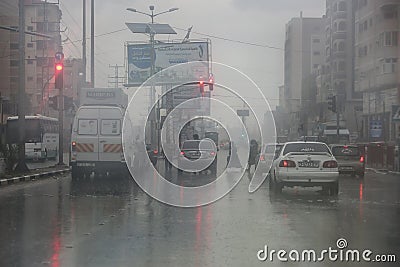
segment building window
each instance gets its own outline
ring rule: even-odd
[[[337,12],[338,6],[337,8],[337,3],[335,3],[333,7],[333,12]]]
[[[33,81],[33,77],[32,76],[28,76],[27,79],[27,81]]]
[[[18,67],[19,63],[19,60],[10,60],[10,67]]]
[[[345,43],[343,42],[339,42],[338,47],[338,51],[344,51],[345,49]]]
[[[368,20],[364,21],[363,26],[363,31],[367,31],[368,27],[368,25],[367,21]]]
[[[345,21],[341,21],[340,23],[339,21],[338,30],[341,31],[345,31],[346,29],[346,25]]]
[[[29,31],[33,31],[33,26],[28,26],[27,29]]]
[[[396,31],[392,31],[394,32],[385,32],[384,35],[384,46],[398,46],[398,32]]]
[[[27,47],[29,48],[33,48],[33,43],[27,43]]]
[[[396,72],[398,59],[396,58],[384,58],[386,59],[382,59],[382,74],[393,73],[395,73]]]
[[[19,49],[19,44],[17,43],[10,43],[10,50],[15,50]]]
[[[359,47],[358,50],[358,56],[361,57],[366,56],[368,53],[368,47],[366,46],[362,46],[364,47]]]
[[[321,54],[320,51],[314,51],[313,54],[315,56],[319,56]]]
[[[32,59],[28,59],[27,62],[27,64],[31,65],[32,63],[33,65],[33,60]]]
[[[319,64],[313,64],[313,68],[316,69],[318,68]]]
[[[345,62],[343,61],[339,61],[338,64],[338,71],[345,71]]]
[[[344,1],[340,1],[342,2],[339,2],[338,9],[340,11],[346,11],[346,3]]]
[[[320,43],[320,39],[313,39],[313,43]]]
[[[383,14],[384,19],[396,19],[398,16],[398,11],[396,10],[387,10],[389,11],[385,11]]]

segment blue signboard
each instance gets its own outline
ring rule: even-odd
[[[382,135],[382,121],[378,120],[371,120],[370,123],[370,137],[375,138],[380,138]]]

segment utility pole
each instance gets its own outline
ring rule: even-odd
[[[335,95],[337,96],[333,96],[336,97],[336,102],[335,100],[336,108],[336,127],[337,133],[336,131],[337,136],[337,140],[339,144],[340,142],[340,111],[341,105],[338,103],[340,103],[339,98],[339,94]]]
[[[25,31],[25,12],[24,8],[25,0],[19,0],[19,78],[18,101],[18,128],[19,132],[18,155],[18,163],[16,167],[16,171],[29,171],[25,161]]]
[[[82,29],[83,27],[82,34],[82,53],[83,71],[84,83],[86,83],[86,69],[87,65],[86,58],[86,0],[83,0],[83,14]]]
[[[95,86],[95,81],[94,62],[94,0],[91,0],[91,84],[94,89]]]

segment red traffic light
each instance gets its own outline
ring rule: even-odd
[[[56,71],[62,71],[63,69],[63,64],[61,63],[57,63],[55,66]]]

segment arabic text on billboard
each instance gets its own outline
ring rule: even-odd
[[[192,72],[184,75],[189,75],[196,79],[201,76],[205,77],[209,77],[208,62],[208,42],[194,42],[192,43],[181,43],[159,44],[154,44],[154,60],[155,72],[158,72],[171,66],[177,64],[197,61],[200,63],[190,70]],[[140,85],[150,77],[151,65],[151,44],[131,44],[127,46],[128,64],[128,83]],[[173,76],[175,77],[180,74],[174,73],[166,73],[165,76]]]

